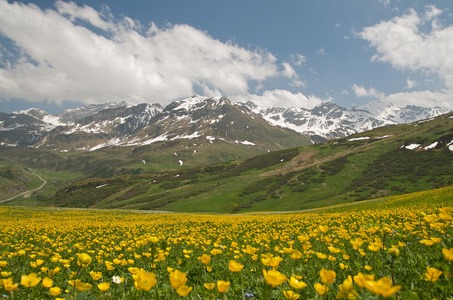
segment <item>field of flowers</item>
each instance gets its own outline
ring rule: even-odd
[[[442,191],[391,198],[388,202],[356,208],[293,214],[218,215],[166,214],[149,214],[119,211],[65,210],[0,207],[0,293],[7,299],[178,299],[182,297],[189,299],[383,299],[447,299],[453,295],[453,231],[452,226],[453,200],[438,200],[435,193],[446,193]]]

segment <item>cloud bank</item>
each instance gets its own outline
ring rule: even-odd
[[[252,95],[236,96],[235,99],[239,102],[245,102],[250,101],[265,107],[296,107],[310,109],[314,108],[315,106],[327,101],[329,101],[332,99],[322,99],[313,95],[306,96],[300,92],[294,93],[287,90],[278,89],[274,90],[270,90],[266,91],[261,95]]]
[[[158,102],[164,104],[176,99],[189,96],[200,89],[206,95],[248,95],[250,82],[258,82],[275,77],[297,79],[297,74],[289,63],[279,64],[273,54],[261,49],[250,50],[228,42],[222,42],[212,37],[207,33],[188,25],[176,24],[159,27],[152,23],[147,27],[127,17],[116,19],[107,10],[100,12],[88,6],[79,6],[72,2],[57,1],[54,9],[43,10],[32,4],[10,3],[0,0],[0,33],[10,41],[10,47],[0,47],[0,99],[7,100],[18,98],[33,102],[46,101],[57,103],[68,101],[81,101],[85,103],[102,103],[112,101],[145,102]],[[298,56],[300,62],[304,56]]]

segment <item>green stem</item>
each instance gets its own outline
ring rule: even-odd
[[[159,299],[158,291],[158,287],[156,283],[156,286],[153,288],[155,289],[155,293],[156,299]]]
[[[73,292],[74,300],[76,300],[76,290],[75,292],[76,286],[76,281],[80,271],[82,267],[82,265],[80,265],[78,269],[74,278],[73,279]]]
[[[241,272],[241,287],[242,299],[245,300],[245,297],[243,283],[243,276],[244,278],[242,271]]]

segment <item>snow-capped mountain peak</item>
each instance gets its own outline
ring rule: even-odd
[[[234,142],[250,145],[268,139],[274,139],[277,146],[279,136],[276,132],[285,132],[285,137],[289,136],[304,143],[311,142],[307,139],[308,135],[312,142],[319,142],[334,138],[340,138],[381,126],[408,123],[448,113],[448,109],[439,107],[425,108],[414,106],[398,107],[390,103],[378,101],[350,108],[342,107],[332,102],[324,102],[311,109],[292,107],[288,108],[270,107],[263,108],[251,102],[243,103],[236,103],[224,97],[207,97],[196,95],[189,98],[172,102],[164,108],[159,104],[145,104],[132,105],[125,102],[88,105],[73,109],[68,109],[57,115],[51,115],[39,109],[30,109],[10,114],[0,113],[0,144],[39,147],[46,147],[52,149],[77,150],[92,150],[110,146],[135,146],[184,139],[201,139],[210,143],[217,141]]]
[[[253,103],[249,102],[242,104],[248,107],[268,121],[272,124],[284,127],[290,128],[296,131],[314,136],[319,136],[328,139],[345,137],[360,132],[387,125],[391,125],[414,122],[419,120],[437,116],[443,114],[447,113],[451,110],[442,107],[426,108],[415,106],[408,106],[401,108],[384,101],[375,101],[367,104],[350,108],[342,107],[332,102],[325,102],[318,105],[310,110],[302,108],[262,108]]]

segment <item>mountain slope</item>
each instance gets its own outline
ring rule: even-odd
[[[234,161],[208,166],[201,166],[170,171],[162,171],[139,175],[125,175],[107,179],[87,179],[63,188],[53,197],[41,203],[41,205],[106,208],[148,209],[170,211],[203,212],[231,212],[297,210],[345,203],[378,197],[394,195],[453,185],[453,113],[431,119],[404,125],[386,126],[346,138],[334,140],[321,144],[272,152],[239,161]]]
[[[110,103],[103,105],[91,105],[71,110],[67,110],[56,116],[52,116],[40,110],[34,109],[23,111],[9,115],[5,114],[0,115],[0,142],[5,145],[16,146],[27,146],[58,151],[91,151],[111,146],[141,146],[161,142],[180,140],[192,140],[198,143],[206,142],[210,143],[217,142],[233,143],[246,146],[256,146],[259,152],[309,144],[313,142],[306,136],[288,129],[272,126],[262,118],[248,109],[225,98],[219,97],[203,97],[196,95],[190,98],[174,102],[164,108],[157,104],[142,104],[129,106],[125,103]]]
[[[376,101],[363,105],[350,108],[345,108],[331,102],[326,102],[321,104],[310,110],[301,108],[262,108],[250,102],[244,104],[256,113],[260,115],[271,123],[280,126],[290,128],[296,131],[313,136],[318,136],[328,139],[345,137],[368,130],[388,125],[393,125],[409,123],[438,116],[449,112],[450,110],[440,107],[426,108],[415,106],[408,106],[401,108],[397,107],[390,103],[382,101]]]

